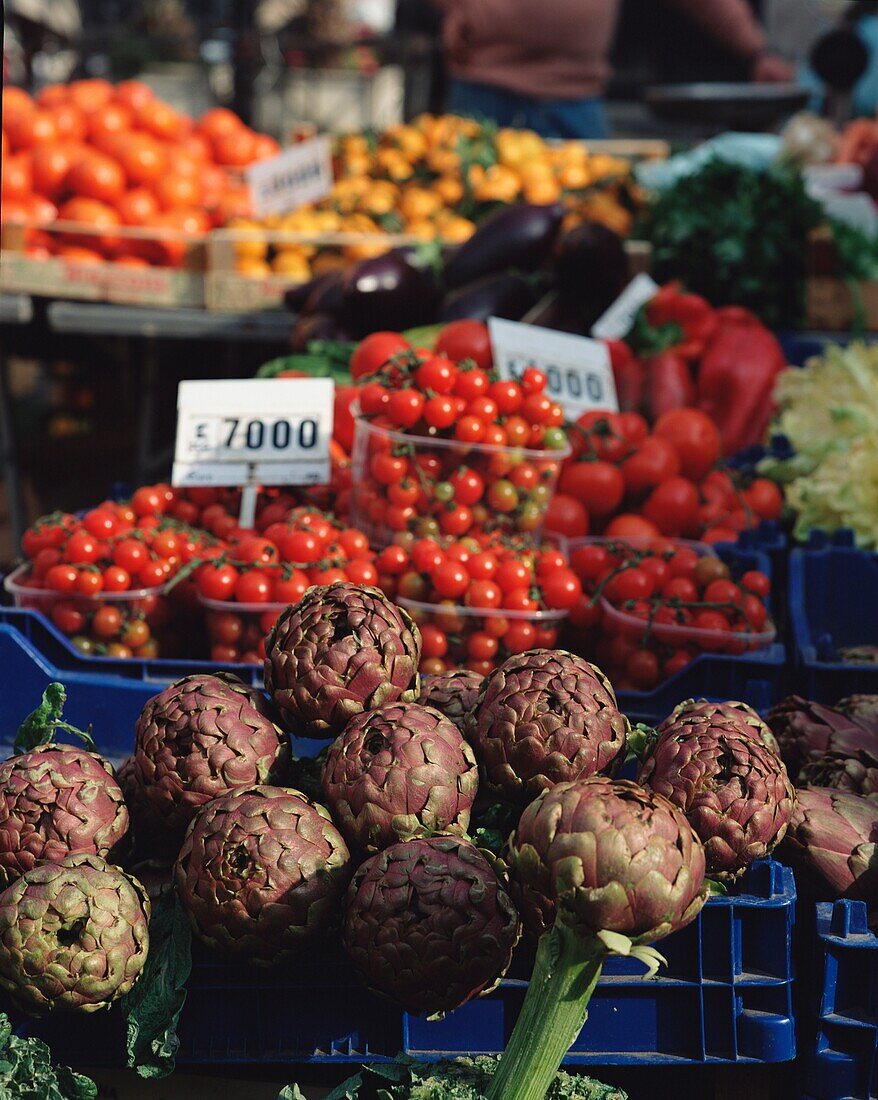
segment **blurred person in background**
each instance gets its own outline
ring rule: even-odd
[[[499,125],[530,128],[549,138],[602,138],[609,132],[601,94],[610,74],[608,58],[615,31],[620,0],[436,0],[444,13],[443,38],[451,82],[448,108],[456,113],[489,118]],[[746,0],[667,0],[705,28],[724,47],[745,61],[749,79],[760,82],[785,82],[794,79],[794,68],[768,48],[767,37]]]

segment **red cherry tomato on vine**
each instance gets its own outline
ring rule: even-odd
[[[408,341],[398,333],[384,331],[374,333],[364,339],[356,348],[351,358],[350,367],[351,375],[355,380],[369,375],[381,369],[393,356],[411,349]]]

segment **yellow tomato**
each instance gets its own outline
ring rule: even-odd
[[[559,183],[552,178],[538,179],[525,183],[523,192],[525,200],[529,203],[547,205],[556,201],[560,197],[561,191]]]
[[[437,226],[431,221],[424,219],[414,219],[407,223],[405,229],[405,233],[425,241],[431,241],[437,238]]]
[[[263,225],[259,222],[252,219],[236,219],[229,225],[234,231],[240,230],[255,234],[249,239],[234,240],[233,247],[236,261],[263,260],[267,253],[267,241],[264,235]]]
[[[558,175],[559,182],[563,188],[571,190],[579,190],[589,185],[592,181],[592,177],[586,163],[569,163],[561,168]]]
[[[422,159],[427,151],[428,145],[425,136],[413,126],[401,125],[390,128],[384,135],[384,139],[388,145],[398,149],[412,162]]]
[[[354,261],[366,259],[381,255],[388,251],[388,244],[378,241],[365,241],[360,243],[347,245],[343,248],[345,260]]]
[[[399,196],[399,189],[385,181],[373,181],[369,189],[362,197],[358,205],[360,210],[371,215],[378,216],[389,213],[395,209]]]
[[[475,231],[476,227],[472,221],[456,215],[451,215],[446,218],[437,220],[438,232],[442,240],[451,243],[461,243],[469,239]]]
[[[270,275],[272,270],[268,263],[264,259],[260,259],[253,257],[239,257],[235,263],[235,269],[238,274],[253,278],[263,278]]]
[[[431,218],[443,207],[443,198],[437,191],[419,187],[409,187],[403,191],[399,204],[399,210],[403,217],[410,219]]]
[[[277,253],[272,262],[272,271],[276,274],[284,275],[295,281],[306,282],[311,278],[311,270],[308,260],[301,252],[293,248],[289,248]]]
[[[380,170],[393,180],[398,181],[404,181],[412,177],[413,171],[412,166],[403,154],[394,149],[385,148],[379,150],[375,157]]]
[[[473,186],[473,193],[476,200],[482,202],[493,201],[510,202],[517,198],[521,190],[521,182],[518,175],[506,166],[497,164],[487,169],[480,180],[476,174],[477,183],[473,181],[473,175],[471,171],[471,182]]]

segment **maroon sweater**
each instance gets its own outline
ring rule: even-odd
[[[620,0],[438,0],[445,11],[444,40],[452,76],[491,85],[536,98],[573,99],[600,94],[610,72],[607,58],[612,44]],[[686,11],[734,52],[753,56],[765,47],[765,38],[746,0],[668,0]]]

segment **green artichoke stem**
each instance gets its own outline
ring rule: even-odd
[[[594,936],[582,934],[557,920],[554,927],[540,938],[533,971],[520,1015],[486,1095],[486,1100],[543,1100],[559,1069],[564,1057],[577,1037],[587,1017],[587,1008],[608,953],[604,945]]]

